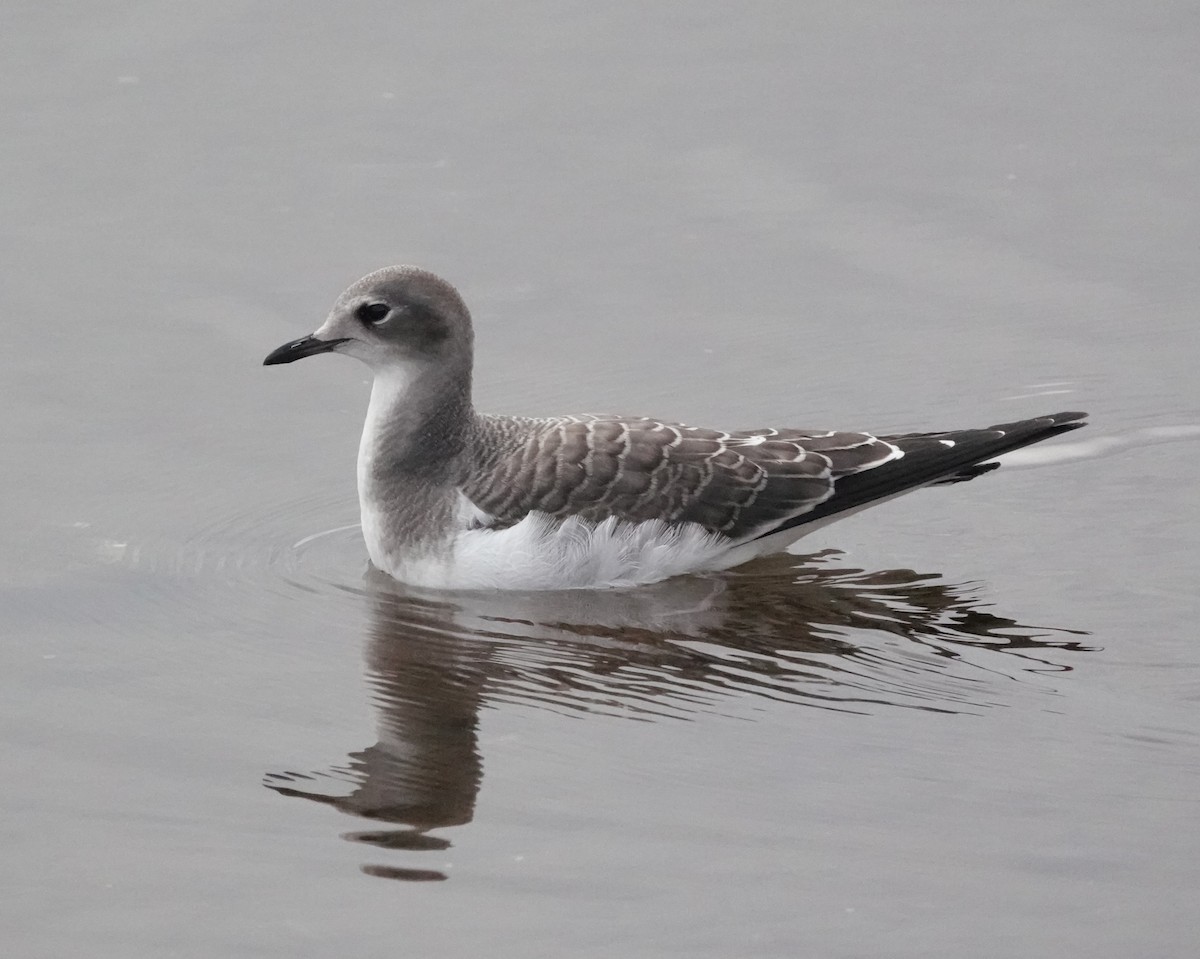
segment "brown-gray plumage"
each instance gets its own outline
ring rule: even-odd
[[[611,516],[636,523],[656,519],[695,524],[739,542],[802,525],[923,484],[964,481],[999,464],[980,469],[980,461],[1082,425],[1079,413],[1062,413],[978,430],[876,437],[865,433],[764,429],[729,432],[688,427],[645,418],[610,416],[576,416],[547,419],[480,417],[471,465],[463,479],[463,492],[499,526],[512,525],[534,510],[557,516],[577,515],[595,523]]]
[[[875,436],[867,433],[766,428],[729,433],[636,417],[582,415],[540,419],[477,414],[470,403],[473,328],[464,302],[447,282],[415,267],[393,267],[366,276],[342,294],[321,330],[272,352],[265,363],[283,363],[319,352],[335,351],[357,356],[373,368],[375,379],[359,458],[359,488],[365,536],[373,562],[398,578],[451,585],[492,580],[455,570],[493,552],[495,563],[516,562],[546,551],[553,540],[552,528],[540,524],[527,542],[504,532],[525,527],[527,518],[562,523],[577,538],[579,530],[649,529],[666,530],[651,546],[670,544],[670,530],[692,531],[697,568],[720,568],[786,546],[809,528],[920,486],[966,480],[994,468],[993,457],[1084,425],[1082,413],[1060,413],[979,430]],[[646,537],[632,534],[619,544],[634,582],[650,576]]]

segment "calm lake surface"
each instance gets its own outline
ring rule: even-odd
[[[1191,957],[1200,931],[1200,639],[1197,635],[1200,301],[1199,14],[1183,2],[689,4],[114,2],[8,5],[0,68],[4,318],[0,586],[0,948],[7,957],[871,957]],[[915,429],[977,426],[1064,409],[1090,409],[1093,425],[977,483],[919,493],[814,533],[795,556],[625,593],[441,594],[408,590],[369,572],[357,527],[354,460],[367,392],[366,368],[339,356],[263,370],[267,351],[318,326],[337,292],[364,272],[396,261],[423,264],[457,283],[476,315],[478,406],[506,413],[629,412],[718,427]]]

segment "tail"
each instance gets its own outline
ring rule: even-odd
[[[1000,467],[991,460],[1005,453],[1083,427],[1088,414],[1081,412],[1065,412],[994,426],[984,429],[890,435],[878,438],[898,447],[904,455],[873,468],[837,478],[833,495],[812,510],[801,514],[763,535],[770,535],[852,511],[924,486],[963,482]]]
[[[949,440],[970,450],[974,438],[978,437],[987,450],[982,461],[978,461],[932,481],[929,485],[946,485],[966,481],[999,468],[1002,464],[990,460],[1000,455],[1085,426],[1087,413],[1082,412],[1064,412],[1042,417],[993,426],[983,430],[971,430],[934,434],[906,434],[883,438],[900,446],[908,457],[910,449],[915,453],[923,440]],[[988,437],[1003,434],[998,444],[988,442]]]

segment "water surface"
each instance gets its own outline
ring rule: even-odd
[[[12,956],[373,956],[1191,956],[1197,937],[1200,656],[1195,624],[1200,237],[1190,197],[1200,176],[1194,54],[1200,26],[1189,4],[787,4],[644,6],[217,2],[203,6],[115,1],[82,9],[18,3],[2,40],[4,316],[0,588],[0,758],[3,762],[0,940]],[[342,357],[262,370],[269,349],[314,329],[341,288],[364,272],[398,260],[429,266],[458,283],[477,318],[477,403],[497,412],[629,411],[721,427],[953,428],[1081,407],[1094,416],[1053,458],[906,498],[813,534],[793,557],[631,592],[502,595],[409,591],[369,573],[357,532],[353,466],[367,373]]]

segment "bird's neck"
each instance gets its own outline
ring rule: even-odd
[[[359,452],[358,487],[365,539],[374,563],[386,569],[385,556],[415,549],[434,549],[451,535],[460,505],[458,492],[474,419],[470,396],[470,370],[407,366],[376,370]]]

